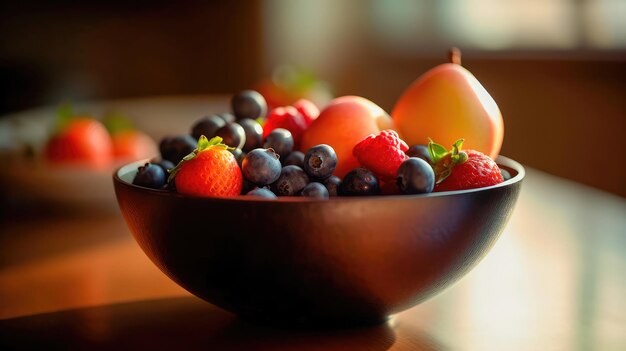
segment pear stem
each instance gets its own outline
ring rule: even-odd
[[[453,47],[449,50],[448,55],[448,59],[450,63],[461,65],[461,53],[460,49],[456,48],[457,47]]]

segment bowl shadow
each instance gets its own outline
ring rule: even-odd
[[[288,330],[250,324],[225,311],[194,297],[180,297],[97,306],[9,319],[0,321],[0,349],[24,349],[123,350],[127,349],[242,350],[388,350],[395,345],[413,350],[435,350],[443,348],[433,338],[419,330],[387,323],[372,327],[332,330]]]

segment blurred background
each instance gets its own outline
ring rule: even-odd
[[[379,1],[369,0],[167,1],[161,0],[143,1],[43,1],[24,0],[0,3],[0,115],[39,106],[56,105],[63,101],[83,101],[164,95],[227,94],[255,86],[282,65],[291,65],[329,84],[334,95],[363,95],[390,112],[397,98],[412,81],[430,68],[446,60],[446,51],[453,45],[463,50],[463,65],[477,77],[498,103],[505,119],[505,137],[502,153],[529,166],[626,197],[625,167],[626,157],[621,153],[626,116],[626,0],[395,0]]]

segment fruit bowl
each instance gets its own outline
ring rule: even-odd
[[[438,293],[464,275],[486,255],[503,230],[513,210],[524,176],[524,167],[511,159],[499,157],[497,163],[512,174],[512,178],[498,185],[478,189],[427,194],[349,198],[333,198],[327,201],[288,197],[271,200],[245,197],[227,198],[194,197],[166,191],[143,188],[130,184],[140,161],[118,168],[113,177],[115,190],[121,211],[134,237],[148,257],[167,275],[178,284],[200,298],[254,322],[287,326],[308,325],[327,327],[369,325],[383,322],[391,315],[411,307]]]

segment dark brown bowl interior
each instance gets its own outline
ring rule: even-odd
[[[413,306],[444,289],[470,270],[489,250],[498,238],[513,210],[524,175],[524,168],[515,161],[500,156],[497,163],[512,174],[512,179],[495,186],[479,189],[422,195],[339,198],[323,201],[289,198],[270,200],[245,198],[203,198],[144,188],[129,183],[141,161],[121,167],[114,175],[114,186],[120,208],[133,235],[148,257],[169,277],[196,296],[241,316],[263,322],[290,325],[302,324],[323,326],[372,324],[385,320],[388,316]]]

